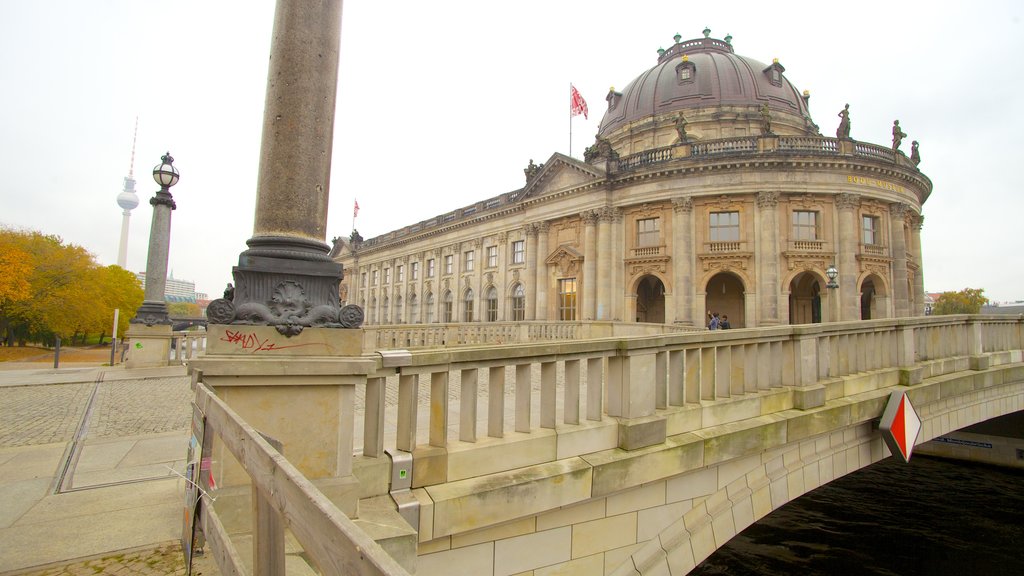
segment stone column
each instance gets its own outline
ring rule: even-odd
[[[758,274],[757,291],[761,293],[759,317],[749,315],[747,327],[751,327],[750,320],[755,320],[758,326],[779,324],[781,320],[779,314],[779,301],[781,288],[779,282],[779,270],[780,238],[778,220],[778,201],[779,193],[775,191],[762,191],[757,194],[757,215],[760,231],[756,239],[758,266]]]
[[[925,294],[923,274],[923,257],[921,245],[921,230],[923,226],[924,216],[919,214],[912,220],[911,231],[913,258],[916,269],[914,281],[914,300],[915,304],[912,315],[923,316],[925,307]]]
[[[673,235],[671,239],[672,250],[671,254],[673,273],[673,286],[672,290],[675,308],[674,322],[689,325],[694,324],[693,289],[693,279],[694,275],[693,266],[693,201],[690,197],[673,198]]]
[[[608,321],[611,317],[611,280],[612,258],[611,249],[612,243],[611,232],[611,223],[613,219],[613,209],[605,207],[598,211],[598,253],[596,299],[596,315],[594,319]]]
[[[596,316],[597,274],[597,247],[596,228],[599,212],[591,210],[580,214],[584,224],[584,252],[583,283],[582,320],[594,320]]]
[[[550,285],[550,277],[546,260],[548,255],[549,247],[548,240],[549,226],[548,222],[537,222],[536,262],[537,272],[535,280],[536,300],[536,319],[546,321],[551,320],[548,316],[548,292]]]
[[[905,317],[910,315],[908,286],[906,241],[904,233],[905,221],[908,205],[901,203],[892,203],[890,207],[890,228],[893,276],[892,281],[893,306],[895,317]]]
[[[524,226],[526,237],[526,294],[529,301],[526,307],[525,314],[526,320],[534,320],[544,313],[540,304],[540,292],[537,272],[540,260],[537,244],[538,226],[534,223],[530,223]]]
[[[277,0],[267,81],[253,236],[247,241],[248,249],[240,254],[238,266],[233,269],[235,289],[233,301],[217,300],[207,310],[211,323],[274,325],[282,334],[295,335],[305,327],[354,327],[362,323],[362,311],[356,307],[345,310],[350,316],[342,318],[338,297],[338,286],[343,269],[329,257],[329,248],[325,242],[339,54],[342,0],[312,3],[295,0]]]
[[[839,286],[838,291],[840,315],[838,319],[842,321],[860,320],[860,313],[859,292],[857,284],[859,273],[859,268],[856,257],[858,252],[860,230],[857,219],[857,210],[860,204],[860,194],[841,193],[836,196],[835,201],[839,216],[838,237],[838,258],[835,264],[839,272],[838,282]]]
[[[625,241],[624,216],[621,209],[615,208],[612,212],[612,246],[610,250],[612,254],[611,289],[610,293],[611,303],[611,319],[615,321],[622,321],[624,317],[624,281]]]

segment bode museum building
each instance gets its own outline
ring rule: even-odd
[[[901,148],[904,135],[895,122],[893,142],[880,146],[851,139],[848,107],[827,123],[839,125],[835,137],[822,135],[807,111],[809,95],[790,83],[778,61],[767,64],[735,53],[729,37],[714,40],[706,29],[702,38],[684,41],[680,38],[621,92],[611,90],[596,139],[582,161],[555,152],[545,163],[525,168],[525,186],[373,238],[336,239],[331,256],[346,267],[339,294],[343,303],[362,305],[367,325],[465,322],[556,321],[650,322],[703,328],[711,312],[727,315],[733,328],[923,315],[924,295],[920,235],[922,206],[932,190],[931,181],[917,169],[916,141],[908,157]]]

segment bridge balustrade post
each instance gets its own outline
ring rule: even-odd
[[[916,330],[914,326],[901,323],[895,328],[896,338],[897,365],[900,371],[900,384],[906,386],[919,384],[923,377],[923,369],[917,365],[918,361]]]
[[[983,325],[979,319],[971,317],[967,319],[966,323],[967,331],[969,360],[971,370],[979,371],[986,370],[990,367],[990,358],[984,354]]]
[[[661,443],[666,439],[666,421],[664,417],[656,415],[657,394],[659,388],[657,380],[659,374],[657,352],[642,352],[631,354],[626,351],[625,355],[609,357],[608,362],[608,414],[619,419],[618,444],[621,449],[632,450]],[[662,370],[661,375],[666,376]]]
[[[818,381],[818,334],[800,334],[795,336],[793,344],[793,358],[794,366],[793,373],[795,389],[794,394],[794,407],[803,410],[825,405],[825,386]]]

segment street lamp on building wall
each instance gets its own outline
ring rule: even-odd
[[[130,322],[150,326],[170,323],[165,302],[165,295],[170,234],[171,212],[177,207],[169,190],[179,181],[179,172],[173,165],[174,160],[169,152],[161,157],[161,163],[154,167],[152,174],[160,189],[150,201],[153,208],[153,213],[147,262],[144,292],[144,301]]]
[[[838,276],[838,271],[834,264],[830,264],[830,266],[826,269],[825,273],[828,279],[827,288],[832,289],[838,288],[839,284],[835,281]]]

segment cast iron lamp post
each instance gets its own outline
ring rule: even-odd
[[[170,235],[171,213],[176,207],[169,189],[179,181],[179,172],[173,165],[174,160],[169,152],[161,157],[162,162],[153,169],[152,176],[161,189],[150,200],[153,210],[144,292],[144,301],[130,322],[150,326],[161,324],[171,324],[165,302],[165,294]]]

